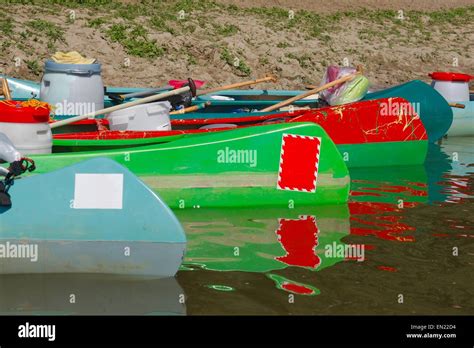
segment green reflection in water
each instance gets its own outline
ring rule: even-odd
[[[235,291],[235,289],[229,286],[221,285],[208,285],[208,287],[215,290],[222,291],[226,292]]]
[[[185,228],[188,240],[188,246],[184,265],[188,268],[200,267],[207,270],[224,271],[267,272],[293,266],[303,267],[312,270],[320,270],[340,262],[344,258],[326,258],[324,248],[327,244],[342,243],[341,239],[349,234],[350,230],[349,221],[349,211],[347,205],[338,206],[310,207],[295,209],[268,208],[264,209],[236,209],[232,210],[218,209],[207,209],[180,211],[174,211]]]

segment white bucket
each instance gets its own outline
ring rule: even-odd
[[[454,73],[444,72],[436,72],[430,74],[433,80],[431,86],[436,90],[449,102],[468,102],[470,97],[469,94],[469,84],[470,76],[465,74]]]
[[[46,154],[52,152],[52,135],[50,126],[46,123],[20,123],[0,122],[0,132],[6,134],[18,151],[23,155],[38,154]]]
[[[172,105],[167,101],[162,102],[157,102],[146,104],[138,105],[121,110],[115,111],[107,115],[110,130],[152,131],[162,131],[171,130],[171,123],[169,113]]]
[[[52,152],[52,134],[51,129],[48,123],[50,115],[50,109],[43,107],[39,108],[31,107],[24,107],[20,101],[7,101],[0,104],[0,132],[6,135],[17,149],[21,153],[25,155],[34,154],[43,154]]]
[[[78,115],[93,112],[104,108],[104,88],[101,76],[101,65],[97,63],[91,64],[61,64],[50,61],[45,62],[45,70],[40,87],[40,99],[51,104],[54,108],[56,115]]]

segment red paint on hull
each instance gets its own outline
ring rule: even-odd
[[[288,122],[313,122],[321,125],[336,144],[347,144],[381,142],[392,142],[422,140],[427,140],[427,136],[426,131],[419,117],[413,109],[409,102],[401,98],[390,98],[349,104],[336,107],[330,107],[308,111],[302,115],[293,118]]]
[[[63,133],[59,134],[54,134],[54,139],[92,140],[116,140],[139,139],[157,138],[169,136],[211,132],[225,130],[228,128],[218,128],[216,129],[202,130],[198,129],[192,130],[182,130],[160,131],[116,131],[104,130],[92,132]]]

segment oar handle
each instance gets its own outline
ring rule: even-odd
[[[294,102],[304,98],[320,92],[326,89],[330,88],[334,86],[351,80],[357,76],[360,72],[359,70],[358,72],[345,76],[341,78],[328,83],[320,87],[313,89],[294,97],[288,99],[266,108],[259,111],[262,112],[268,112],[273,111],[293,103]]]
[[[6,101],[7,100],[12,100],[11,95],[7,79],[6,78],[2,78],[1,81],[1,91],[0,95],[4,95]]]
[[[162,99],[185,92],[189,91],[191,87],[188,86],[173,90],[163,93],[141,99],[136,100],[128,103],[118,105],[103,109],[90,113],[70,118],[49,124],[52,129],[70,124],[79,121],[89,118],[94,118],[99,115],[109,113],[120,110],[130,107],[151,102]]]
[[[201,91],[197,92],[198,97],[200,95],[208,94],[224,90],[233,89],[244,87],[248,86],[265,82],[276,82],[277,78],[274,76],[268,76],[263,78],[242,82],[228,85],[214,88]]]
[[[183,114],[196,111],[204,108],[212,104],[210,103],[212,102],[206,102],[196,105],[192,106],[182,109],[176,111],[170,112],[170,115],[176,115]]]
[[[456,103],[449,103],[450,108],[451,107],[464,109],[465,107],[465,105],[464,104]]]

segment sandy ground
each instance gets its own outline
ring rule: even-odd
[[[288,9],[314,11],[322,13],[329,13],[366,8],[371,9],[411,10],[417,10],[424,11],[437,10],[449,8],[454,8],[473,5],[473,0],[356,0],[334,0],[330,1],[320,0],[217,0],[217,2],[245,7],[280,7]]]
[[[419,30],[360,18],[344,18],[316,37],[296,28],[276,27],[266,19],[254,14],[223,10],[198,11],[191,13],[184,22],[169,23],[175,33],[158,30],[149,24],[149,14],[145,13],[131,22],[112,15],[110,11],[75,9],[76,19],[71,23],[66,21],[68,8],[50,9],[44,7],[27,5],[5,5],[0,3],[0,19],[7,15],[13,22],[13,35],[0,37],[0,70],[14,77],[40,80],[42,65],[57,50],[67,51],[76,50],[88,56],[97,58],[103,65],[103,77],[106,85],[123,86],[162,86],[170,79],[183,79],[190,77],[207,81],[209,87],[260,77],[270,73],[279,76],[279,84],[267,84],[258,86],[264,88],[303,88],[307,83],[319,84],[328,64],[362,64],[373,85],[381,87],[415,79],[429,80],[427,74],[432,71],[459,71],[474,74],[474,45],[467,44],[474,42],[474,21],[461,25],[446,23],[433,25],[429,23]],[[143,25],[147,31],[147,38],[166,51],[160,58],[141,58],[128,53],[123,45],[110,39],[106,32],[113,23],[127,23],[131,25]],[[240,0],[231,2],[247,6],[279,6],[321,11],[355,10],[353,3],[347,0],[332,1],[329,9],[327,1],[287,1]],[[411,9],[437,10],[441,8],[472,4],[472,0],[436,1],[389,1],[359,0],[356,5],[370,8]],[[63,40],[58,40],[49,46],[46,33],[29,29],[28,24],[33,19],[43,19],[64,30]],[[227,50],[233,60],[242,61],[250,69],[246,72],[238,69],[223,58],[222,51]],[[228,34],[215,33],[215,26],[235,26],[237,32]],[[108,18],[108,22],[98,27],[89,27],[90,21],[101,17]]]

